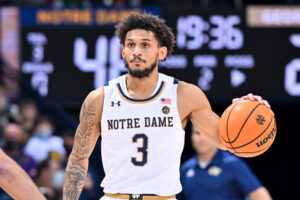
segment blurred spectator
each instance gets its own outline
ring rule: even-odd
[[[73,147],[74,141],[74,131],[70,130],[66,130],[62,132],[62,137],[64,142],[64,146],[66,153],[66,157],[65,162],[67,162],[68,158],[71,153]]]
[[[6,124],[8,124],[9,120],[8,117],[9,117],[7,105],[7,100],[5,88],[1,85],[0,86],[0,133],[1,131]]]
[[[33,159],[33,158],[28,155],[25,154],[23,150],[25,143],[27,137],[25,133],[22,129],[18,124],[10,123],[4,128],[3,133],[4,140],[3,149],[10,157],[14,160],[28,173],[30,177],[34,179],[36,176],[36,163]]]
[[[38,165],[37,170],[37,185],[42,193],[46,196],[48,200],[60,200],[62,197],[62,188],[64,177],[65,170],[62,168],[59,160],[54,158],[50,158],[48,159],[43,161]],[[81,195],[79,199],[82,200],[97,200],[99,199],[96,195],[95,191],[93,190],[94,186],[94,183],[91,175],[88,171],[84,187],[83,188]]]
[[[49,161],[51,174],[52,176],[52,186],[60,195],[62,192],[62,187],[64,179],[64,169],[62,169],[62,166],[60,162],[57,158],[51,158]]]
[[[243,200],[247,198],[254,200],[271,200],[271,196],[266,189],[252,172],[248,166],[243,160],[228,152],[220,150],[204,135],[194,129],[192,131],[192,144],[197,153],[196,155],[184,163],[181,168],[181,182],[184,190],[176,197],[180,200],[191,200],[206,199],[212,200],[216,199],[221,200]]]
[[[3,85],[0,84],[0,133],[3,131],[2,130],[17,114],[19,110],[18,106],[10,103],[9,99],[7,97],[6,90]],[[0,136],[2,135],[0,134]]]
[[[88,172],[86,178],[84,186],[81,194],[79,200],[98,200],[99,198],[98,196],[97,198],[96,192],[94,190],[94,182],[92,178],[92,176],[90,172]]]
[[[19,80],[20,78],[19,67],[11,64],[5,60],[1,58],[0,59],[0,78],[1,82],[6,89],[6,96],[8,96],[10,98],[18,98],[20,94],[20,89]]]
[[[26,100],[22,100],[20,104],[20,111],[18,115],[16,116],[16,120],[22,127],[27,133],[31,134],[33,131],[34,125],[38,115],[38,109],[34,101],[29,99],[24,99]]]
[[[89,168],[86,179],[85,184],[80,197],[79,200],[97,200],[99,199],[97,195],[96,194],[94,182],[92,175]],[[65,130],[62,134],[63,139],[64,143],[64,147],[66,151],[66,154],[63,167],[67,165],[68,158],[72,150],[74,142],[74,131],[72,130]],[[55,173],[53,181],[54,187],[56,187],[58,190],[58,186],[62,186],[59,184],[63,184],[64,173],[65,172],[60,170]]]
[[[35,161],[39,163],[40,162],[48,158],[49,154],[52,152],[56,152],[60,159],[63,159],[65,155],[65,150],[63,144],[63,139],[59,136],[55,136],[53,135],[55,128],[55,126],[50,117],[46,116],[41,116],[37,121],[36,125],[35,126],[33,137],[30,139],[25,147],[25,151],[28,155],[32,156]]]
[[[55,167],[56,164],[51,163],[53,162],[57,162],[50,159],[47,159],[38,164],[37,171],[37,182],[36,180],[37,185],[42,193],[45,195],[48,200],[57,200],[61,199],[61,195],[60,194],[53,186],[53,171],[56,170]]]
[[[36,170],[36,164],[34,160],[29,156],[25,154],[24,153],[23,149],[25,142],[26,138],[26,134],[25,133],[18,124],[10,123],[3,129],[3,149],[7,154],[10,157],[20,165],[27,173],[33,180],[36,176],[37,171]],[[11,200],[12,198],[2,190],[0,188],[0,199],[3,200]]]

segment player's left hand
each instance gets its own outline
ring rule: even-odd
[[[232,100],[232,104],[233,103],[243,100],[248,100],[257,101],[261,104],[265,105],[266,106],[270,109],[274,116],[274,112],[271,109],[271,107],[269,103],[260,96],[256,95],[254,95],[251,93],[248,94],[248,95],[240,97],[241,98],[235,98]]]

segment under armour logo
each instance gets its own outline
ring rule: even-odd
[[[263,124],[265,121],[265,117],[262,115],[258,115],[256,119],[256,120],[259,125],[263,125]]]
[[[142,199],[142,195],[138,194],[134,194],[130,195],[130,198],[128,199],[133,200],[141,200]]]
[[[111,107],[114,107],[116,105],[120,106],[121,104],[121,102],[119,101],[116,102],[112,101],[111,103]]]

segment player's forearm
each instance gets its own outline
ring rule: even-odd
[[[31,199],[40,200],[45,200],[45,197],[43,196],[29,176],[27,175],[25,171],[12,160],[8,157],[2,153],[1,157],[4,157],[4,160],[0,159],[1,164],[0,169],[0,186],[12,197],[17,200],[33,200]]]
[[[78,200],[81,192],[84,185],[88,169],[88,159],[86,158],[82,160],[78,157],[75,155],[71,154],[68,163],[65,174],[63,189],[63,200]]]
[[[83,188],[87,173],[88,169],[88,161],[91,154],[94,148],[100,134],[99,119],[99,112],[97,105],[99,104],[97,96],[95,96],[95,93],[91,93],[86,99],[82,107],[80,114],[80,123],[76,131],[72,152],[69,158],[68,163],[66,170],[63,189],[63,200],[76,200],[78,199]]]

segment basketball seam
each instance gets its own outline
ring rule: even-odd
[[[247,143],[237,147],[234,147],[235,149],[243,147],[251,143],[256,140],[263,135],[263,134],[270,126],[272,122],[274,117],[272,117],[270,122],[266,128],[262,133],[259,134],[261,135],[259,135],[251,141]]]
[[[232,111],[239,103],[240,102],[236,103],[237,104],[233,106],[229,113],[228,118],[227,116],[226,130],[228,141],[228,142],[227,142],[224,140],[226,143],[229,143],[232,148],[234,151],[234,152],[238,154],[235,150],[230,142],[229,134],[227,133],[229,132],[228,129],[228,124],[230,116]]]
[[[257,151],[251,152],[238,152],[239,154],[246,153],[250,153],[248,154],[253,153],[257,153],[268,149],[272,144],[273,143],[270,144],[264,148]]]
[[[250,113],[244,122],[241,128],[240,129],[239,133],[238,134],[234,140],[232,141],[227,142],[229,143],[234,143],[238,138],[243,128],[250,117],[253,113],[260,105],[259,102],[256,106]]]

